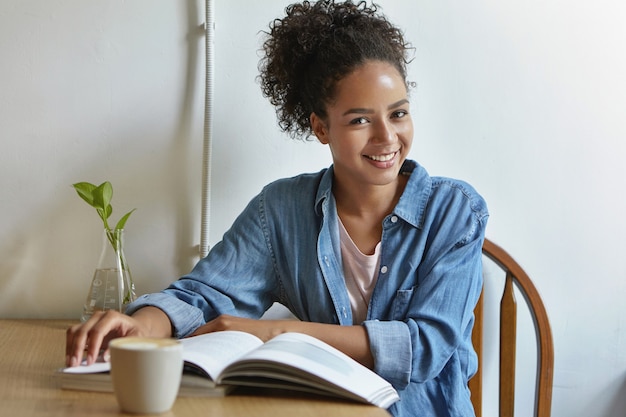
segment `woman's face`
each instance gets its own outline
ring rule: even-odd
[[[356,69],[344,78],[337,82],[335,100],[326,107],[327,116],[324,121],[314,113],[311,117],[312,128],[321,143],[329,145],[332,154],[336,179],[349,186],[384,185],[395,183],[402,164],[406,158],[411,147],[413,134],[413,125],[409,110],[409,103],[405,82],[395,67],[388,63],[377,61],[370,61]]]

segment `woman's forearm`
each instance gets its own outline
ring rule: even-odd
[[[369,345],[369,340],[365,326],[347,326],[290,320],[257,320],[226,315],[222,315],[198,328],[192,335],[228,330],[235,330],[247,332],[259,337],[262,341],[267,341],[280,334],[288,332],[297,332],[309,335],[325,342],[346,354],[370,369],[374,367],[374,362]]]
[[[365,327],[360,325],[346,326],[308,322],[292,321],[287,321],[284,327],[290,331],[294,331],[307,334],[325,342],[341,351],[372,370],[374,366],[373,357],[370,348],[369,339]]]

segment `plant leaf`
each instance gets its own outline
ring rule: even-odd
[[[109,206],[112,199],[113,193],[113,189],[111,183],[107,181],[105,181],[101,186],[103,190],[103,202],[104,200],[106,206]]]
[[[105,214],[106,212],[106,218],[108,219],[111,215],[113,211],[111,203],[106,206]]]
[[[123,229],[124,229],[125,224],[129,217],[136,209],[134,209],[124,215],[118,222],[115,228],[116,230]]]
[[[80,182],[72,185],[80,197],[91,206],[94,207],[94,197],[93,193],[96,188],[96,185],[86,182]]]
[[[99,208],[104,210],[108,210],[107,208],[110,204],[112,197],[113,191],[111,183],[107,181],[101,184],[93,191],[94,201],[94,207]]]
[[[79,182],[72,185],[80,197],[91,206],[96,209],[97,213],[103,222],[104,227],[107,231],[111,231],[107,220],[112,215],[113,209],[111,203],[113,193],[113,189],[111,184],[108,180],[97,186],[87,182]],[[122,217],[118,222],[115,229],[123,229],[130,215],[136,209],[133,209]]]

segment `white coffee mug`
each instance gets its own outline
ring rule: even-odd
[[[125,337],[112,340],[109,345],[110,350],[111,374],[115,395],[122,411],[133,413],[161,413],[170,410],[176,399],[180,384],[183,369],[182,344],[174,339],[165,339],[134,337]]]

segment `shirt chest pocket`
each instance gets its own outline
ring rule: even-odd
[[[404,290],[400,290],[396,291],[396,295],[393,301],[391,309],[391,320],[402,320],[406,318],[409,308],[412,297],[414,293],[415,287]]]

